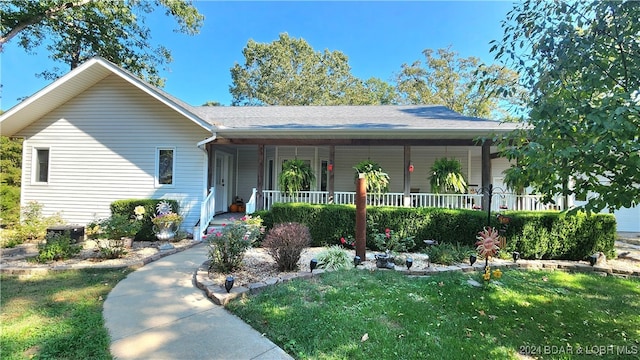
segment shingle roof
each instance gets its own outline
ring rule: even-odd
[[[283,132],[327,133],[338,135],[350,133],[390,131],[395,134],[410,133],[418,137],[423,137],[429,134],[434,137],[447,131],[449,137],[464,133],[470,136],[479,133],[505,132],[517,128],[516,124],[460,115],[456,112],[444,106],[433,105],[389,106],[271,106],[231,107],[211,106],[193,107],[192,111],[204,120],[214,125],[220,134],[227,133],[237,135],[241,133],[248,135],[252,133]]]
[[[245,107],[193,107],[192,111],[204,120],[214,125],[222,132],[226,129],[265,130],[287,129],[330,130],[364,129],[412,130],[448,130],[446,129],[500,131],[511,130],[517,126],[512,123],[506,123],[480,118],[464,116],[451,110],[444,106],[422,105],[420,106],[267,106]]]

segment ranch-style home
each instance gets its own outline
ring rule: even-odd
[[[45,216],[59,211],[68,223],[81,224],[109,215],[109,204],[115,200],[137,198],[164,198],[177,200],[185,217],[183,228],[199,238],[213,216],[227,211],[237,198],[243,198],[247,212],[269,208],[274,202],[299,201],[318,203],[355,203],[354,165],[364,160],[372,160],[380,164],[390,177],[389,192],[375,199],[376,203],[397,206],[438,206],[480,208],[488,206],[487,187],[494,186],[492,208],[542,210],[572,206],[560,197],[554,205],[541,203],[537,196],[508,194],[502,183],[503,172],[509,165],[506,159],[498,157],[494,146],[478,139],[510,131],[518,125],[464,116],[442,106],[327,106],[193,107],[151,85],[104,59],[96,56],[9,110],[0,117],[0,135],[24,138],[21,205],[36,201],[42,204]],[[459,159],[470,187],[469,194],[435,195],[429,187],[430,169],[435,160],[443,157]],[[311,188],[294,196],[286,196],[279,189],[277,180],[283,161],[294,158],[307,161],[315,171],[316,181]],[[629,221],[629,231],[640,231],[638,221]]]

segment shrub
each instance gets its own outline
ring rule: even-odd
[[[519,251],[522,258],[531,258],[584,260],[591,254],[602,251],[608,257],[615,256],[616,223],[613,214],[562,213],[555,211],[506,211],[501,213],[512,218],[506,233],[506,252]],[[477,233],[487,226],[487,213],[478,210],[431,208],[405,208],[369,206],[367,210],[367,246],[374,249],[373,234],[384,232],[385,228],[377,224],[382,224],[391,229],[395,229],[400,237],[415,236],[415,247],[407,251],[416,251],[425,245],[422,240],[429,239],[437,240],[440,244],[447,243],[473,246],[476,240]],[[335,244],[335,240],[353,232],[355,225],[355,205],[317,205],[293,203],[291,204],[274,204],[269,213],[267,227],[271,224],[286,222],[298,222],[308,226],[313,240],[312,246],[323,246]],[[489,218],[490,226],[500,226],[496,217],[493,213]],[[525,230],[526,223],[530,227]]]
[[[127,216],[133,213],[136,207],[143,206],[146,214],[142,220],[141,228],[136,234],[134,239],[137,241],[152,241],[156,240],[155,234],[153,231],[152,215],[156,213],[156,208],[159,203],[163,201],[169,203],[172,208],[176,213],[180,213],[180,206],[176,200],[166,199],[127,199],[123,200],[118,200],[111,203],[110,208],[112,214],[119,214]]]
[[[246,216],[239,220],[235,220],[230,224],[225,224],[221,230],[208,235],[206,239],[209,245],[208,256],[210,260],[209,271],[215,270],[221,272],[230,272],[235,270],[240,267],[245,253],[252,245],[261,233],[262,229],[262,219],[259,217]]]
[[[435,246],[431,246],[426,252],[429,256],[430,262],[445,265],[450,265],[464,261],[469,255],[476,253],[474,249],[468,246],[450,243],[442,243]]]
[[[130,216],[119,214],[113,214],[108,218],[98,221],[98,232],[97,236],[108,239],[119,240],[124,237],[135,238],[135,236],[142,227],[142,220],[137,220],[134,216]],[[92,237],[97,235],[94,232],[96,228],[91,228]]]
[[[73,244],[67,230],[64,234],[56,233],[48,233],[44,242],[38,245],[38,256],[36,257],[36,261],[41,262],[47,262],[55,260],[62,260],[67,259],[79,253],[81,249],[80,245]]]
[[[326,250],[317,255],[318,267],[328,270],[333,270],[346,269],[352,266],[352,260],[349,254],[338,245],[333,245]]]
[[[399,235],[392,230],[388,228],[386,228],[384,233],[378,233],[373,236],[373,241],[377,250],[395,252],[405,252],[415,247],[415,242],[413,236],[409,236],[403,237]]]
[[[262,245],[276,262],[280,271],[291,271],[296,269],[302,252],[304,248],[310,246],[311,242],[311,236],[307,226],[299,223],[282,223],[274,226],[266,235]]]
[[[116,259],[121,257],[127,254],[127,251],[124,244],[124,241],[120,239],[114,240],[116,239],[109,239],[107,240],[103,240],[98,242],[97,246],[101,257],[107,259]]]
[[[20,244],[26,241],[33,241],[44,240],[46,237],[46,229],[51,226],[65,224],[59,212],[53,215],[48,217],[43,216],[42,211],[43,206],[37,202],[32,201],[22,208],[22,215],[23,221],[15,227],[15,230],[12,235],[11,244]]]

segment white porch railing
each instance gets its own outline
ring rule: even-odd
[[[246,202],[245,207],[245,213],[247,214],[251,214],[255,212],[256,211],[257,193],[257,189],[254,188],[251,195],[250,199]]]
[[[202,234],[206,231],[209,224],[215,215],[215,187],[212,187],[209,192],[207,196],[201,204],[200,217],[199,225],[199,229],[198,234],[194,233],[194,240],[199,241],[202,239]]]
[[[407,204],[412,207],[434,207],[451,208],[481,209],[483,194],[443,194],[421,193],[410,193]],[[564,197],[554,198],[555,204],[543,204],[541,196],[531,195],[519,195],[504,193],[493,193],[491,211],[510,210],[529,210],[533,211],[552,210],[560,210],[565,208]],[[274,203],[284,203],[297,202],[313,204],[329,204],[329,193],[325,191],[302,191],[292,195],[287,195],[277,190],[263,190],[263,209],[269,210]],[[382,194],[367,194],[367,204],[382,206],[404,206],[405,202],[404,193],[386,193]],[[355,204],[356,192],[334,192],[333,204]],[[247,204],[247,214],[250,208]]]

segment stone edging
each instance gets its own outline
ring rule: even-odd
[[[317,269],[312,272],[288,273],[282,276],[268,279],[264,282],[252,283],[246,287],[240,286],[234,286],[229,293],[221,286],[214,283],[208,276],[208,262],[204,262],[194,273],[194,279],[196,286],[204,291],[207,297],[218,305],[226,306],[231,300],[251,294],[256,294],[263,291],[266,287],[286,282],[295,279],[308,279],[325,272],[323,269]],[[640,267],[636,270],[617,268],[609,266],[592,266],[588,263],[557,260],[520,260],[516,263],[500,260],[495,260],[490,263],[491,268],[531,270],[561,271],[587,273],[592,272],[602,276],[615,276],[624,278],[635,277],[640,278]],[[396,270],[407,275],[424,276],[442,272],[456,271],[465,272],[484,272],[484,262],[480,261],[472,266],[467,264],[460,264],[449,266],[440,266],[436,264],[428,268],[420,270],[408,270],[403,267],[396,266]]]
[[[142,267],[145,265],[158,260],[162,258],[191,248],[202,243],[203,242],[193,241],[188,244],[179,248],[175,248],[166,250],[161,250],[157,253],[133,262],[126,262],[122,264],[106,265],[101,265],[100,263],[92,264],[67,264],[55,265],[52,267],[18,267],[4,266],[0,267],[0,273],[14,275],[27,275],[46,274],[52,271],[77,270],[80,269],[115,269],[126,268],[134,270]]]

